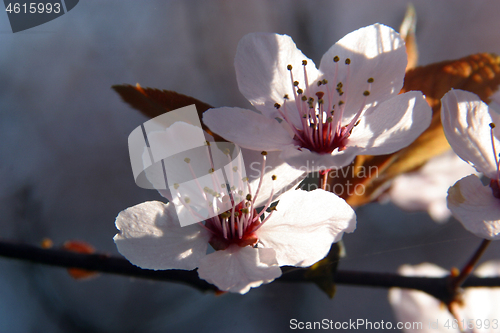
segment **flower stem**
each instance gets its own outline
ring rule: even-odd
[[[457,293],[457,289],[461,287],[461,286],[469,276],[472,272],[475,266],[485,251],[488,246],[491,242],[491,240],[483,239],[480,245],[472,256],[460,271],[459,275],[451,280],[450,285],[450,290]]]

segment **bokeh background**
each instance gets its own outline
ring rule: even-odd
[[[147,200],[162,200],[158,193],[139,188],[134,184],[128,155],[127,138],[129,133],[147,119],[122,102],[110,86],[126,83],[172,90],[193,96],[215,106],[251,107],[237,89],[233,60],[239,38],[250,32],[264,31],[289,34],[304,53],[317,62],[331,45],[350,31],[379,21],[398,30],[408,2],[403,0],[285,1],[272,0],[236,1],[178,1],[84,0],[67,14],[41,26],[13,35],[5,12],[0,14],[0,238],[37,244],[47,236],[58,246],[67,240],[83,240],[95,246],[99,251],[118,255],[112,239],[116,231],[113,220],[121,210]],[[203,294],[187,286],[106,275],[87,281],[75,281],[62,269],[0,258],[0,332],[287,332],[292,318],[302,321],[365,319],[372,321],[395,321],[387,297],[387,290],[338,286],[336,298],[331,300],[314,285],[274,283],[252,290],[245,296]],[[358,231],[344,237],[347,256],[340,264],[340,269],[395,272],[401,264],[429,261],[446,268],[461,265],[480,242],[453,220],[443,225],[436,224],[424,213],[406,213],[389,204],[374,204],[358,209]],[[417,33],[421,65],[452,59],[480,52],[500,52],[500,3],[496,0],[457,0],[451,1],[415,0],[414,5],[418,16]],[[483,259],[499,258],[500,246],[493,244]]]

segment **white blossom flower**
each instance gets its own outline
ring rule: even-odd
[[[408,326],[402,330],[407,333],[446,333],[459,333],[458,325],[443,303],[431,296],[420,291],[396,288],[391,288],[389,292],[389,299],[397,320]],[[497,332],[500,327],[500,288],[493,288],[479,287],[477,288],[466,288],[463,297],[463,304],[455,309],[461,322],[463,319],[464,326],[470,325],[466,332],[482,333]],[[444,277],[450,273],[444,269],[428,262],[416,266],[404,265],[399,270],[400,274],[408,276],[435,277]],[[480,277],[500,277],[500,262],[491,261],[480,265],[474,274]],[[423,325],[419,327],[414,324],[419,322]]]
[[[388,193],[389,198],[393,203],[402,208],[410,211],[419,210],[427,211],[433,220],[439,223],[446,222],[451,215],[450,211],[447,207],[447,190],[451,186],[460,178],[475,173],[475,169],[461,159],[451,150],[446,152],[431,159],[419,170],[401,175],[395,178]]]
[[[190,270],[198,267],[198,273],[201,278],[217,286],[220,290],[245,293],[251,288],[270,282],[282,274],[279,266],[286,265],[305,267],[313,264],[326,256],[332,243],[340,240],[344,232],[354,232],[356,221],[354,211],[344,200],[331,193],[321,190],[309,192],[298,190],[291,190],[280,196],[280,200],[276,208],[271,206],[274,190],[268,196],[264,207],[259,213],[257,205],[263,199],[258,199],[265,173],[261,172],[259,186],[254,190],[246,178],[237,178],[241,175],[238,168],[234,168],[234,185],[225,189],[215,187],[202,189],[199,194],[217,214],[197,224],[181,227],[173,203],[147,202],[129,208],[121,212],[116,219],[116,226],[119,232],[114,239],[120,253],[135,265],[148,269],[185,269]],[[195,208],[186,197],[178,196],[186,211],[194,215],[199,215]],[[211,174],[215,184],[221,184],[215,172]],[[263,154],[262,171],[266,170],[266,154]],[[228,202],[232,202],[232,208],[225,211],[219,207],[227,207]],[[207,250],[209,243],[215,251],[207,255]]]
[[[330,48],[322,58],[319,68],[299,50],[289,36],[266,33],[247,34],[239,43],[235,60],[238,88],[260,113],[244,109],[226,107],[208,110],[202,120],[214,132],[242,147],[256,150],[281,151],[281,157],[292,166],[307,171],[316,171],[342,167],[348,164],[359,154],[379,155],[392,153],[408,145],[430,125],[431,111],[421,92],[413,91],[398,95],[402,87],[407,60],[404,42],[397,32],[387,26],[376,24],[355,31],[347,35]]]
[[[458,181],[449,189],[447,198],[448,206],[452,213],[463,225],[469,231],[482,238],[493,240],[500,239],[500,196],[498,152],[500,132],[495,128],[495,123],[500,125],[500,115],[494,110],[481,101],[479,97],[472,93],[460,90],[451,90],[442,99],[441,117],[445,134],[449,143],[457,155],[474,166],[476,170],[490,179],[489,186],[484,186],[480,179],[475,175],[468,176]]]

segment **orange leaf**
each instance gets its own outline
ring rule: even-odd
[[[85,242],[81,241],[67,241],[63,244],[62,248],[67,251],[86,254],[90,254],[95,253],[95,249],[89,244]],[[66,271],[75,279],[79,280],[80,279],[85,279],[95,277],[98,273],[94,271],[90,271],[76,268],[70,268]]]
[[[418,49],[417,45],[415,31],[416,33],[416,24],[417,20],[416,11],[413,5],[409,2],[404,18],[400,27],[400,34],[405,42],[406,50],[408,61],[406,69],[407,71],[416,67],[418,62]]]
[[[53,243],[51,239],[47,238],[44,238],[41,243],[41,247],[44,249],[49,249],[53,247]]]

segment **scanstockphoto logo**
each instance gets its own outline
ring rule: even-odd
[[[25,1],[16,1],[4,0],[5,10],[8,16],[13,33],[29,29],[43,24],[53,20],[63,15],[71,10],[78,4],[79,0],[61,0]]]
[[[139,187],[157,190],[174,204],[181,226],[185,226],[203,221],[228,211],[243,201],[248,194],[247,179],[241,149],[233,143],[223,142],[207,142],[194,104],[186,107],[171,111],[148,121],[131,132],[128,139],[129,151],[133,174],[136,183]]]

